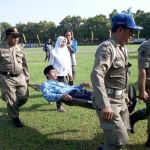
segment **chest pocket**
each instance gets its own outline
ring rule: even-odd
[[[0,52],[0,63],[5,64],[10,64],[11,60],[10,56],[11,58],[10,50],[8,49],[2,49]]]
[[[117,57],[114,61],[113,64],[113,68],[116,68],[111,70],[113,71],[110,72],[110,77],[121,77],[125,75],[126,74],[126,70],[124,66],[125,66],[125,65],[121,57]]]
[[[22,58],[23,60],[23,52],[22,51],[18,51],[17,53],[16,51],[16,56],[18,63],[23,63]]]

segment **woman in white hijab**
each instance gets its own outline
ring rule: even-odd
[[[69,74],[70,80],[71,81],[73,81],[72,72],[71,61],[70,54],[67,47],[67,39],[65,37],[61,36],[60,35],[57,39],[55,46],[55,48],[51,51],[50,56],[49,65],[52,65],[56,71],[59,83],[60,82],[65,82],[66,84],[68,83],[66,78]],[[57,102],[57,110],[61,112],[64,112],[65,111],[59,102]],[[62,109],[64,110],[61,110]]]

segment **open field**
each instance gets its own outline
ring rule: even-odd
[[[93,51],[94,49],[95,51],[98,45],[91,45],[89,46],[78,46],[77,50],[81,51],[85,51],[83,50],[88,51],[92,50]],[[137,49],[139,46],[139,44],[130,44],[125,46],[130,50],[137,50]],[[44,48],[40,47],[38,48],[26,48],[26,51],[32,51],[33,50],[40,51]]]
[[[20,119],[24,122],[25,126],[19,129],[14,128],[11,121],[7,115],[6,105],[1,99],[0,104],[0,150],[96,150],[96,148],[100,146],[100,144],[103,139],[103,135],[102,131],[99,127],[99,123],[98,119],[94,110],[87,109],[78,107],[70,107],[63,104],[66,110],[66,113],[60,113],[56,111],[56,107],[55,103],[48,105],[44,99],[41,93],[29,88],[30,92],[29,100],[24,106],[20,108]],[[38,49],[39,53],[31,52],[26,49],[29,68],[31,78],[29,83],[41,83],[47,80],[43,74],[43,70],[49,63],[44,61],[45,53],[39,50]],[[77,61],[77,76],[75,82],[77,84],[86,81],[90,81],[90,74],[94,59],[94,53],[81,53],[76,53]],[[130,139],[124,150],[145,150],[144,144],[147,138],[146,129],[146,121],[141,121],[136,124],[135,128],[136,132],[134,135],[130,135]],[[137,79],[137,53],[133,52],[130,56],[130,62],[132,63],[130,80],[129,81],[130,84],[134,84]],[[144,103],[142,101],[136,106],[136,110],[144,107]],[[91,47],[84,46],[84,49],[90,49]],[[136,49],[136,45],[130,45],[134,47],[131,47]],[[80,47],[77,48],[80,49]]]

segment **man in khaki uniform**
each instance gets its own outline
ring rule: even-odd
[[[0,45],[0,84],[2,96],[2,98],[7,104],[8,115],[12,118],[12,122],[15,127],[22,127],[23,125],[19,118],[19,107],[26,103],[28,99],[28,91],[27,84],[29,81],[29,73],[24,50],[22,46],[18,44],[20,34],[17,30],[17,29],[12,27],[8,29],[7,29],[5,33],[6,35],[6,42],[1,44]]]
[[[130,116],[131,126],[131,133],[134,133],[134,124],[140,120],[148,119],[147,130],[148,138],[146,143],[145,144],[146,147],[150,148],[150,39],[148,39],[148,40],[141,44],[138,50],[138,85],[139,95],[138,93],[139,99],[140,99],[144,101],[146,105],[146,108],[144,108],[135,112]]]
[[[104,138],[103,146],[98,148],[98,150],[120,150],[128,141],[128,132],[130,128],[129,118],[129,114],[125,100],[128,99],[127,93],[128,69],[128,53],[125,44],[129,44],[133,36],[133,30],[144,29],[137,26],[136,25],[131,15],[123,14],[117,14],[112,18],[112,22],[111,37],[109,40],[105,41],[98,46],[95,56],[95,60],[92,72],[91,73],[91,79],[93,87],[93,93],[92,98],[93,106],[95,107],[98,117],[100,121],[100,126],[103,130],[105,139]]]

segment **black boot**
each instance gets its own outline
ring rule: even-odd
[[[145,144],[146,147],[149,148],[150,148],[150,133],[148,136],[147,142]]]
[[[134,126],[135,123],[139,121],[139,119],[136,112],[130,115],[130,124],[131,126],[130,133],[133,134],[135,133]]]
[[[13,118],[12,123],[15,127],[20,128],[18,127],[23,127],[24,126],[22,122],[21,122],[19,118]]]

